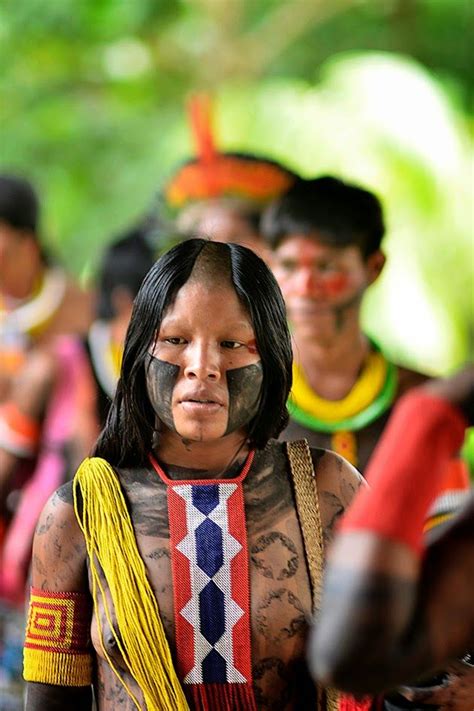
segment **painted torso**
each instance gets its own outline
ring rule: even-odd
[[[305,646],[311,609],[311,594],[302,538],[295,508],[292,488],[287,471],[287,461],[281,444],[272,443],[262,452],[257,452],[254,463],[243,485],[246,516],[250,583],[252,664],[255,695],[258,709],[284,711],[314,707],[314,688],[309,680],[305,663]],[[145,563],[150,582],[157,599],[166,634],[174,655],[173,591],[170,557],[166,486],[151,468],[133,472],[133,478],[124,471],[119,474],[128,503],[140,553]],[[115,678],[103,656],[98,637],[97,622],[94,618],[92,625],[92,638],[98,657],[98,700],[101,711],[116,709],[133,709],[134,705]],[[120,655],[113,641],[107,650],[120,666]],[[132,690],[138,694],[138,690],[124,669],[124,677]],[[112,639],[104,617],[104,639]],[[173,478],[179,478],[179,470],[173,470]],[[331,501],[336,514],[339,505]],[[230,470],[227,474],[235,476],[238,471]],[[181,478],[187,478],[190,474],[183,472]]]

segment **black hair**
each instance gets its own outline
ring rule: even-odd
[[[155,251],[147,238],[146,232],[139,228],[134,228],[108,247],[103,255],[97,280],[98,290],[97,317],[103,319],[110,320],[115,314],[113,303],[113,292],[118,288],[122,288],[129,292],[132,299],[136,296],[144,278],[154,263],[156,256]]]
[[[135,300],[134,307],[125,342],[121,373],[114,400],[105,426],[96,444],[94,455],[103,457],[116,466],[144,466],[152,449],[156,417],[147,393],[146,380],[146,361],[149,347],[153,343],[167,308],[173,301],[179,289],[188,281],[199,256],[209,254],[228,261],[230,279],[240,300],[248,312],[254,330],[263,370],[263,382],[258,412],[249,424],[247,436],[252,447],[263,448],[271,438],[277,437],[289,421],[286,404],[292,382],[292,351],[283,298],[275,279],[266,265],[254,252],[240,245],[219,243],[195,238],[180,243],[161,256],[147,275]]]
[[[353,245],[359,246],[364,259],[378,250],[385,231],[382,205],[372,192],[329,175],[310,180],[300,179],[282,196],[271,203],[263,215],[261,225],[261,231],[268,244],[274,249],[287,237],[297,234],[308,235],[317,231],[319,239],[338,248]]]
[[[39,209],[39,202],[38,197],[31,183],[25,179],[21,177],[8,174],[0,174],[0,220],[6,223],[13,228],[21,230],[29,230],[34,234],[38,231]]]

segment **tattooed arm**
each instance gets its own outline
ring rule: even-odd
[[[312,455],[314,468],[316,473],[323,531],[326,546],[332,542],[337,524],[339,520],[349,506],[360,487],[365,485],[365,481],[356,469],[345,459],[332,451],[319,449],[312,449]]]
[[[32,565],[32,587],[42,591],[55,592],[80,592],[89,593],[87,577],[85,543],[74,513],[72,498],[72,485],[69,483],[60,488],[51,498],[44,509],[38,523],[33,546]],[[92,687],[65,687],[27,681],[25,711],[39,711],[70,708],[80,711],[90,711],[92,707]],[[90,627],[90,619],[85,623]]]

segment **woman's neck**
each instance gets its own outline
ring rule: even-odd
[[[155,450],[155,455],[164,466],[168,465],[174,468],[199,471],[199,478],[222,478],[236,462],[242,462],[250,451],[245,436],[239,433],[232,434],[210,442],[197,442],[181,439],[177,434],[166,432],[161,435],[159,443]]]

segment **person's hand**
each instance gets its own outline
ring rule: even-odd
[[[434,379],[419,387],[431,394],[444,399],[456,406],[462,411],[470,426],[474,426],[474,362],[467,365],[448,378]]]
[[[397,691],[403,696],[414,703],[425,705],[434,705],[438,707],[438,711],[473,711],[474,707],[474,663],[454,662],[446,671],[446,680],[441,684],[436,686],[419,688],[403,687]]]

